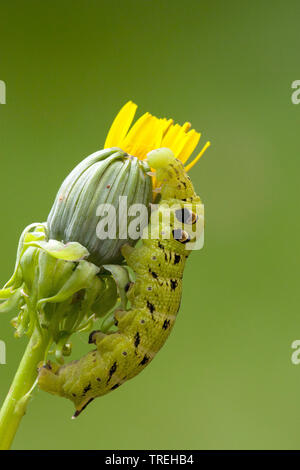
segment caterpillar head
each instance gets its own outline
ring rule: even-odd
[[[185,202],[192,201],[201,202],[200,197],[196,194],[190,178],[185,170],[182,162],[175,158],[174,154],[169,148],[160,148],[147,153],[147,162],[152,169],[156,170],[155,175],[157,179],[161,184],[161,200],[168,200],[172,199],[181,200]]]
[[[147,159],[150,166],[156,170],[156,177],[161,183],[161,200],[156,218],[152,221],[161,229],[158,238],[164,238],[175,242],[178,249],[178,244],[185,245],[185,250],[193,250],[202,248],[204,240],[204,207],[199,196],[195,192],[193,185],[183,166],[182,162],[176,159],[172,151],[167,148],[162,148],[151,151],[147,156]]]

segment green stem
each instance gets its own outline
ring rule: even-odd
[[[26,349],[12,384],[0,412],[0,450],[8,450],[11,446],[13,440],[19,426],[22,418],[25,414],[28,402],[37,377],[37,367],[40,362],[44,360],[49,343],[49,337],[42,337],[36,329],[32,335]]]

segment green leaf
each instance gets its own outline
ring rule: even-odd
[[[22,295],[21,289],[16,290],[9,299],[1,304],[0,305],[0,313],[8,313],[14,311],[19,305]]]
[[[25,242],[24,245],[37,247],[42,249],[55,258],[60,259],[67,261],[79,261],[89,256],[89,251],[78,242],[72,242],[65,244],[56,240],[49,240],[48,242],[44,241],[37,241]]]
[[[39,300],[37,304],[39,308],[44,302],[53,303],[62,302],[70,298],[74,294],[80,290],[88,287],[90,282],[91,277],[95,276],[98,273],[99,269],[98,267],[86,261],[80,261],[78,266],[69,279],[65,283],[58,293],[51,297]]]
[[[102,266],[111,273],[117,285],[121,301],[121,307],[126,310],[128,300],[127,299],[126,291],[125,289],[129,282],[130,284],[130,279],[129,274],[126,268],[122,266],[118,265],[111,265],[107,264]]]

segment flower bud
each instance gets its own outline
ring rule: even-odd
[[[106,263],[120,263],[122,259],[120,248],[126,243],[133,245],[137,241],[129,237],[127,230],[124,237],[124,227],[128,227],[134,216],[128,216],[128,212],[120,204],[120,197],[126,197],[126,206],[128,210],[132,204],[142,204],[146,206],[147,210],[152,199],[152,186],[151,177],[147,174],[150,169],[147,163],[127,154],[118,148],[111,148],[96,152],[85,159],[72,171],[62,184],[48,218],[47,222],[49,233],[49,238],[65,242],[77,242],[84,246],[90,254],[88,261],[100,266]],[[107,236],[100,237],[97,228],[103,214],[104,205],[108,205],[113,209],[107,220],[108,229]],[[115,231],[109,229],[115,226]]]

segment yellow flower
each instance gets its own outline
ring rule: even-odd
[[[136,121],[134,125],[130,128],[138,106],[130,100],[121,109],[114,120],[107,136],[104,148],[117,147],[130,154],[142,160],[145,159],[147,154],[152,150],[163,147],[170,148],[178,159],[186,163],[198,144],[201,134],[194,130],[190,130],[191,125],[188,121],[184,125],[174,124],[173,119],[158,118],[147,112]],[[206,143],[200,152],[185,168],[187,172],[195,165],[210,145],[210,142]]]

